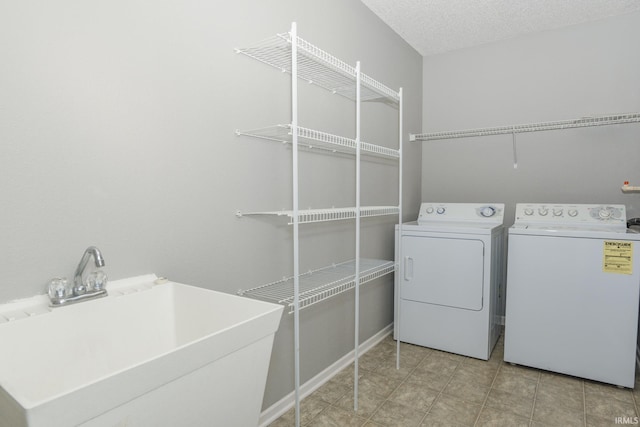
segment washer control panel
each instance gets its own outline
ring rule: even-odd
[[[418,224],[422,224],[436,222],[457,222],[490,223],[502,224],[504,217],[504,204],[494,203],[428,203],[426,202],[421,204],[418,220]]]
[[[626,210],[624,205],[602,205],[580,204],[538,204],[516,203],[515,224],[525,225],[534,225],[548,227],[575,227],[615,229],[618,228],[626,228]]]

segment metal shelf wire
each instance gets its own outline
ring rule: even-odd
[[[356,153],[356,140],[311,129],[298,126],[298,143],[301,148],[312,149],[318,149],[327,151],[354,154]],[[292,144],[292,126],[289,124],[279,124],[272,126],[248,130],[237,130],[236,135],[243,135],[285,143]],[[361,153],[369,155],[397,159],[399,158],[399,150],[389,148],[364,142],[360,142]]]
[[[447,131],[428,133],[414,134],[410,134],[410,141],[425,141],[449,139],[470,137],[530,132],[556,130],[585,127],[631,123],[635,123],[640,122],[640,113],[626,113],[614,115],[586,117],[578,119],[517,125],[454,131]]]
[[[305,308],[334,296],[338,295],[355,287],[355,259],[337,264],[300,274],[299,279],[299,309]],[[287,305],[291,314],[294,310],[293,294],[294,280],[292,276],[281,280],[250,289],[238,291],[240,295]],[[394,261],[360,258],[360,285],[392,272],[396,269]]]
[[[297,36],[298,62],[297,74],[299,78],[354,101],[356,100],[356,69],[319,48]],[[241,53],[274,67],[284,72],[291,73],[292,56],[291,51],[292,38],[290,33],[281,33],[264,40],[251,47],[235,49],[237,53]],[[361,72],[361,101],[386,101],[398,104],[400,99],[399,93]]]
[[[353,207],[347,207],[345,208],[313,209],[299,210],[298,215],[299,224],[326,222],[340,220],[355,219],[357,215],[357,208]],[[398,215],[399,211],[399,206],[360,206],[360,218],[390,215]],[[293,211],[289,210],[283,210],[281,211],[259,212],[245,212],[237,211],[235,215],[239,217],[246,216],[262,215],[279,217],[286,216],[289,220],[288,225],[293,225]]]

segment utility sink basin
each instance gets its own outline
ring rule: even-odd
[[[274,335],[281,318],[282,306],[159,279],[153,274],[112,282],[108,286],[109,297],[57,308],[49,308],[47,296],[40,296],[0,306],[0,427],[109,426],[252,426],[258,423]]]

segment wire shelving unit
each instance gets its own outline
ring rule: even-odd
[[[352,66],[308,42],[288,32],[275,35],[262,41],[251,47],[235,49],[237,53],[241,53],[292,75],[292,46],[296,46],[297,54],[297,66],[296,77],[319,86],[331,92],[356,101],[356,87],[357,69]],[[363,73],[359,73],[362,84],[360,101],[383,100],[398,104],[400,100],[399,92],[393,90]],[[297,43],[292,42],[297,39]]]
[[[338,295],[355,287],[355,260],[351,260],[315,270],[299,275],[300,284],[299,309],[303,309],[331,297]],[[245,291],[241,291],[240,295],[287,305],[290,313],[294,312],[294,297],[293,293],[294,277],[289,277]],[[394,271],[394,261],[361,258],[359,265],[360,280],[359,285],[363,284]]]
[[[345,137],[298,126],[298,141],[300,148],[325,150],[325,151],[355,154],[357,148],[355,139]],[[249,130],[237,130],[235,134],[249,136],[284,143],[291,144],[293,140],[292,127],[290,124],[280,124],[272,126]],[[399,150],[360,141],[360,146],[362,154],[397,159],[399,158]]]
[[[287,305],[294,318],[295,420],[296,426],[300,426],[300,329],[299,314],[300,310],[352,289],[355,295],[354,368],[354,411],[358,406],[359,311],[359,288],[362,284],[395,271],[395,261],[360,258],[360,219],[384,215],[398,215],[398,222],[402,224],[402,89],[395,91],[360,71],[360,62],[352,66],[297,36],[296,24],[292,23],[291,32],[277,34],[250,47],[236,49],[237,53],[250,57],[291,75],[291,122],[258,129],[236,131],[236,135],[244,135],[289,144],[292,148],[292,210],[272,212],[235,212],[238,217],[260,215],[285,216],[293,228],[293,276],[281,280],[238,292],[248,297],[263,299]],[[298,189],[299,174],[298,167],[299,149],[319,149],[324,151],[354,154],[356,163],[356,207],[300,210],[299,206]],[[355,220],[355,258],[300,275],[299,228],[301,224],[325,222],[345,219]],[[348,138],[298,126],[298,80],[302,80],[354,101],[356,106],[356,138]],[[398,206],[360,206],[360,165],[362,154],[392,159],[398,162]],[[398,150],[360,141],[360,103],[366,101],[379,102],[398,108]]]
[[[529,132],[546,131],[598,126],[632,123],[636,123],[640,122],[640,113],[624,113],[612,115],[584,117],[577,119],[536,123],[473,129],[414,134],[409,135],[410,141],[426,141],[473,137],[506,134],[515,134]]]
[[[354,219],[359,215],[361,217],[370,217],[392,215],[399,215],[399,210],[398,206],[367,206],[365,207],[360,207],[359,213],[356,207],[317,209],[307,209],[298,211],[298,224],[326,222],[330,221]],[[236,217],[246,216],[259,215],[281,217],[287,217],[289,226],[293,224],[294,212],[291,210],[284,210],[280,211],[260,212],[246,212],[236,211]]]

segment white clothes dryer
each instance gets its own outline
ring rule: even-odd
[[[499,336],[501,323],[498,311],[504,279],[504,260],[505,229],[503,225],[504,204],[450,203],[422,203],[417,221],[396,226],[396,268],[395,288],[396,296],[395,337],[401,341],[481,359],[487,360]]]
[[[627,232],[625,205],[541,204],[517,204],[515,223],[509,230],[504,360],[509,362],[627,387],[634,388],[640,283],[640,234]]]

